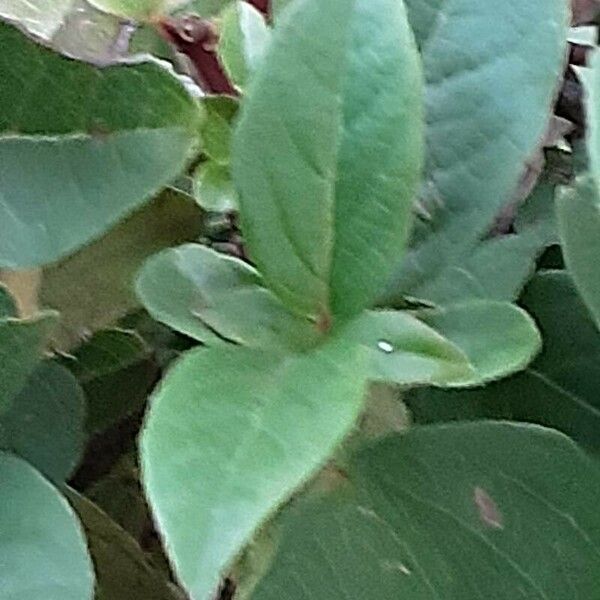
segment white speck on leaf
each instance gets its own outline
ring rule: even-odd
[[[392,344],[384,340],[380,340],[377,345],[379,349],[385,353],[389,354],[394,352],[394,348]]]

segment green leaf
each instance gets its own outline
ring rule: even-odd
[[[597,48],[590,52],[588,62],[589,68],[582,68],[578,69],[578,75],[583,84],[585,92],[586,132],[586,144],[588,152],[590,171],[594,179],[596,186],[600,186],[600,52]],[[600,205],[600,199],[596,202]]]
[[[215,590],[222,572],[227,568],[264,520],[322,465],[354,425],[363,405],[365,371],[361,351],[331,343],[312,353],[301,355],[284,355],[244,348],[202,349],[191,352],[172,369],[153,398],[141,440],[142,476],[148,498],[178,577],[195,600],[205,600]]]
[[[600,334],[566,272],[551,271],[539,274],[530,282],[522,299],[522,304],[536,320],[543,335],[544,344],[541,354],[522,373],[483,388],[465,391],[441,392],[429,389],[415,390],[404,397],[417,423],[429,423],[453,420],[470,420],[494,418],[533,422],[559,429],[592,449],[600,449],[600,399],[597,394],[600,387]]]
[[[0,446],[3,450],[10,451],[26,460],[54,483],[61,484],[67,480],[78,464],[84,449],[85,396],[77,381],[66,369],[55,363],[47,361],[39,366],[29,378],[26,384],[7,411],[0,416]]]
[[[217,15],[233,2],[233,0],[190,0],[182,7],[186,13],[196,13],[203,17],[212,17]]]
[[[72,372],[84,389],[87,401],[86,430],[92,434],[101,432],[143,408],[148,394],[158,378],[158,368],[152,357],[152,351],[141,338],[134,332],[117,329],[98,331],[72,354],[63,358],[63,364]]]
[[[155,62],[140,62],[101,68],[62,57],[38,45],[10,26],[0,23],[0,43],[6,50],[0,59],[0,74],[3,82],[0,101],[4,108],[0,117],[0,162],[2,166],[0,212],[0,264],[12,268],[34,266],[58,259],[98,236],[149,198],[182,170],[196,141],[200,112],[197,104],[174,76]]]
[[[57,315],[53,312],[44,312],[30,319],[0,318],[0,413],[6,410],[15,395],[21,390],[41,359],[41,355],[49,337],[56,325]]]
[[[252,596],[252,600],[363,600],[367,598],[419,600],[492,598],[496,600],[566,600],[596,598],[598,590],[600,523],[595,501],[600,493],[600,475],[596,464],[566,437],[538,427],[500,423],[483,423],[466,425],[422,428],[377,443],[359,453],[346,470],[348,479],[330,494],[321,494],[290,505],[281,519],[279,550],[271,569]]]
[[[91,332],[111,326],[119,319],[140,306],[135,294],[133,282],[136,274],[146,259],[164,248],[196,239],[202,232],[204,219],[201,211],[194,202],[171,192],[165,192],[109,232],[104,237],[61,262],[45,268],[40,293],[41,305],[53,307],[61,313],[60,331],[56,341],[58,347],[64,349],[79,345]]]
[[[221,345],[228,342],[267,349],[300,348],[312,345],[317,337],[317,330],[309,321],[291,314],[271,292],[264,288],[259,274],[245,262],[216,252],[201,245],[189,244],[161,252],[147,261],[138,278],[136,289],[143,304],[153,317],[181,332],[209,345]]]
[[[589,177],[583,177],[577,181],[575,188],[565,189],[557,201],[557,212],[564,259],[576,285],[584,301],[594,317],[598,327],[600,327],[600,267],[598,263],[598,257],[600,253],[600,195],[596,183]]]
[[[227,212],[237,210],[238,201],[236,191],[232,182],[228,167],[224,166],[212,161],[201,164],[195,171],[193,177],[193,188],[194,196],[198,203],[204,210],[212,212]]]
[[[367,311],[347,327],[340,335],[344,343],[350,346],[357,344],[363,346],[369,358],[369,379],[373,381],[392,382],[404,385],[416,385],[423,384],[443,386],[456,380],[460,381],[476,375],[466,355],[448,340],[413,316],[405,312],[383,311]]]
[[[3,319],[7,317],[17,317],[18,309],[15,300],[6,286],[0,283],[0,319]]]
[[[261,61],[270,39],[270,30],[262,13],[245,1],[239,0],[224,11],[221,17],[220,34],[218,53],[219,58],[231,80],[240,88],[244,88]]]
[[[271,0],[271,9],[273,14],[273,18],[278,21],[282,13],[287,7],[291,2],[293,0]]]
[[[232,131],[232,125],[238,111],[238,101],[233,98],[225,96],[210,96],[202,100],[202,105],[205,109],[206,117],[201,126],[201,133],[203,144],[203,152],[215,162],[221,165],[228,165],[230,160],[230,151]]]
[[[7,20],[17,22],[33,34],[49,40],[60,28],[65,22],[73,7],[75,0],[42,0],[3,0],[0,4],[0,16]]]
[[[397,297],[404,294],[423,298],[435,279],[452,279],[471,259],[472,250],[491,228],[498,212],[511,198],[527,160],[542,141],[559,79],[562,75],[569,19],[568,3],[561,0],[546,0],[491,2],[475,2],[464,0],[406,0],[409,17],[422,52],[426,84],[427,157],[426,180],[421,193],[421,203],[430,215],[416,226],[411,249],[395,273],[389,294],[393,288]]]
[[[469,253],[464,255],[462,261],[448,266],[418,287],[419,296],[443,305],[477,298],[511,302],[517,299],[523,287],[535,270],[536,260],[546,247],[557,239],[554,206],[554,188],[548,184],[538,188],[528,200],[517,216],[514,233],[483,239],[473,239]],[[395,282],[379,301],[380,305],[394,305],[404,298],[398,296]]]
[[[251,83],[234,139],[233,174],[240,196],[241,221],[250,252],[267,284],[293,310],[327,322],[331,316],[351,317],[369,305],[384,284],[396,259],[402,253],[409,230],[411,205],[420,173],[422,153],[422,85],[419,61],[402,3],[395,0],[307,0],[293,4],[275,29],[267,51]]]
[[[95,600],[180,600],[180,597],[161,574],[150,565],[137,543],[129,535],[94,504],[84,497],[70,490],[69,498],[81,520],[90,546],[90,550],[96,569],[97,579]]]
[[[468,358],[474,370],[474,374],[448,382],[457,387],[477,385],[503,377],[525,368],[541,348],[541,337],[533,320],[525,311],[509,303],[480,300],[474,300],[438,309],[421,311],[418,316],[429,326],[460,349]]]
[[[0,600],[89,600],[93,598],[94,577],[83,534],[75,516],[65,499],[37,471],[20,459],[9,454],[0,454],[0,504],[3,508],[0,512]]]
[[[181,7],[189,3],[189,0],[88,0],[92,5],[105,12],[117,15],[123,18],[136,20],[149,21],[156,17]]]

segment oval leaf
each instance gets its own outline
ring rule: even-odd
[[[331,315],[350,316],[368,306],[389,275],[390,267],[403,250],[409,228],[410,207],[420,173],[422,146],[421,70],[402,2],[395,0],[303,0],[293,4],[276,27],[268,49],[250,85],[234,141],[233,176],[239,190],[242,222],[251,255],[268,284],[291,309],[327,322]]]
[[[331,345],[313,353],[300,356],[288,356],[243,348],[198,350],[187,355],[168,375],[152,400],[141,441],[142,474],[146,492],[176,572],[194,600],[207,600],[216,589],[220,576],[266,518],[321,466],[354,425],[362,407],[365,376],[360,352]]]
[[[341,333],[341,337],[348,345],[359,344],[364,348],[369,358],[369,380],[394,383],[405,385],[416,385],[423,384],[443,386],[454,381],[474,376],[475,372],[466,355],[456,346],[434,330],[406,312],[384,311],[367,311]]]
[[[409,17],[422,52],[426,84],[426,134],[427,140],[426,181],[421,194],[423,219],[416,228],[411,249],[395,274],[389,293],[428,298],[426,288],[435,288],[435,280],[464,276],[462,269],[473,253],[473,249],[491,228],[501,207],[510,200],[527,161],[542,140],[563,69],[569,21],[569,3],[564,0],[507,0],[503,2],[478,2],[471,0],[406,0]]]
[[[541,348],[541,337],[533,320],[525,311],[509,303],[475,300],[439,309],[421,312],[418,317],[465,353],[474,369],[474,374],[451,382],[452,386],[460,387],[481,384],[498,379],[525,368]]]
[[[596,465],[567,438],[555,432],[536,427],[499,423],[481,423],[467,425],[423,428],[386,439],[359,453],[347,469],[348,479],[333,492],[292,504],[281,519],[280,546],[273,566],[252,596],[252,600],[363,600],[367,598],[415,600],[492,598],[496,600],[570,600],[596,597],[600,564],[600,519],[595,508],[600,489],[600,473]]]
[[[291,314],[272,293],[263,287],[261,278],[253,268],[241,261],[196,244],[189,244],[177,248],[165,250],[150,259],[140,273],[136,287],[138,294],[147,310],[158,320],[185,334],[209,345],[221,345],[226,342],[267,349],[304,348],[313,344],[317,336],[317,331],[309,321]]]
[[[80,459],[84,448],[85,398],[82,390],[77,381],[66,369],[55,363],[48,361],[38,367],[7,411],[0,416],[0,447],[17,455],[26,460],[52,481],[57,484],[63,484],[72,473]]]
[[[93,598],[94,577],[84,538],[76,517],[67,502],[41,475],[25,462],[9,454],[0,453],[0,549],[0,600],[89,600]]]
[[[200,112],[198,106],[178,80],[155,62],[123,64],[102,69],[62,57],[38,45],[10,26],[0,23],[0,43],[5,50],[0,61],[0,75],[2,79],[0,127],[0,163],[2,167],[0,186],[0,265],[16,268],[36,265],[53,261],[98,236],[172,179],[184,166],[195,140]]]
[[[415,422],[428,423],[455,420],[506,419],[533,422],[558,429],[595,451],[600,449],[600,332],[580,298],[568,274],[564,271],[539,273],[529,284],[521,302],[537,322],[543,337],[544,344],[541,353],[522,373],[481,388],[446,392],[430,389],[415,390],[404,396]]]

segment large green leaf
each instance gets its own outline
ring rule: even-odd
[[[443,386],[457,380],[474,377],[475,373],[467,356],[454,344],[407,312],[393,311],[366,311],[345,329],[341,334],[341,340],[350,347],[357,344],[363,346],[368,356],[368,376],[371,381],[390,382],[405,385],[416,385],[423,384]]]
[[[0,264],[10,267],[24,267],[53,261],[103,233],[110,226],[145,201],[182,169],[195,142],[200,110],[178,79],[155,62],[140,62],[101,68],[62,57],[38,45],[10,26],[0,23],[0,43],[5,50],[0,58],[1,91],[0,144]]]
[[[541,337],[533,320],[525,311],[509,303],[480,300],[474,300],[438,309],[422,311],[419,315],[424,322],[464,352],[474,369],[474,373],[463,378],[457,378],[451,383],[457,387],[477,385],[503,377],[525,368],[541,348]]]
[[[253,600],[364,600],[368,598],[415,600],[473,600],[478,597],[499,600],[590,600],[598,597],[598,573],[600,569],[600,519],[595,505],[600,492],[600,474],[596,465],[565,436],[538,427],[499,423],[482,423],[416,429],[404,435],[391,437],[360,452],[346,470],[348,478],[332,492],[292,504],[281,519],[280,544],[273,566],[252,596]]]
[[[395,0],[300,0],[284,13],[250,86],[234,141],[233,176],[239,190],[242,222],[251,255],[268,284],[292,310],[307,314],[327,325],[332,315],[347,317],[368,306],[384,284],[394,261],[402,254],[409,228],[412,200],[420,174],[422,146],[421,70],[402,2]]]
[[[164,14],[182,7],[190,3],[190,0],[88,0],[92,5],[105,12],[114,14],[127,19],[140,20],[151,20]]]
[[[475,298],[502,301],[516,301],[523,286],[534,272],[536,260],[546,247],[555,242],[557,237],[554,206],[554,188],[549,185],[542,185],[533,193],[517,216],[513,233],[480,239],[473,239],[469,252],[464,255],[462,261],[450,265],[435,276],[421,284],[418,290],[419,296],[440,304],[454,303]],[[383,305],[393,305],[404,299],[397,294],[397,281],[393,283],[378,302]]]
[[[135,540],[99,508],[83,496],[70,491],[69,498],[80,518],[86,533],[96,570],[97,579],[95,600],[181,600],[179,595],[160,572],[150,564]]]
[[[542,351],[532,364],[518,375],[476,390],[444,392],[428,389],[414,390],[405,397],[415,421],[419,423],[497,418],[533,422],[559,429],[592,449],[600,448],[600,334],[567,274],[563,272],[545,272],[536,276],[528,286],[522,300],[524,306],[536,320],[542,333],[544,342]]]
[[[81,457],[84,446],[85,398],[82,390],[73,376],[60,365],[47,361],[39,366],[31,376],[8,410],[0,416],[0,447],[17,455],[26,460],[57,485],[64,483],[77,465]]]
[[[575,187],[571,189],[565,189],[557,201],[557,213],[564,257],[568,268],[579,291],[600,328],[600,267],[598,260],[600,253],[600,194],[596,182],[590,177],[584,177],[578,181]]]
[[[49,336],[56,326],[57,316],[55,312],[44,312],[30,319],[17,319],[12,317],[0,319],[0,413],[6,410],[13,398],[25,384],[29,376],[34,370],[41,357],[42,352]]]
[[[509,0],[502,2],[474,2],[470,0],[407,0],[408,14],[422,51],[426,84],[427,157],[426,182],[422,190],[422,202],[430,216],[418,224],[410,251],[395,273],[392,288],[397,297],[406,294],[423,298],[437,279],[453,278],[468,263],[474,247],[491,227],[500,208],[511,199],[527,160],[542,140],[563,66],[569,18],[568,3],[563,0]]]
[[[153,398],[141,440],[142,475],[147,495],[176,572],[194,600],[206,600],[217,586],[220,576],[266,518],[323,464],[353,426],[363,405],[365,373],[364,357],[357,347],[348,349],[343,344],[326,346],[315,352],[303,355],[284,355],[244,348],[196,350],[189,354],[172,369]]]
[[[147,310],[158,320],[189,336],[210,345],[230,342],[267,349],[306,347],[315,341],[317,334],[316,328],[307,320],[291,314],[271,292],[263,287],[260,275],[246,263],[197,244],[189,244],[161,252],[149,259],[139,275],[136,288],[139,296]]]
[[[0,600],[91,600],[93,596],[93,573],[84,538],[76,518],[65,499],[41,475],[25,462],[9,454],[0,453],[0,561]]]

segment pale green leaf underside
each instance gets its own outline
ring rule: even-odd
[[[84,427],[85,417],[85,398],[83,392],[76,379],[64,367],[47,360],[39,366],[29,378],[25,386],[15,398],[8,410],[0,415],[0,447],[17,455],[26,460],[49,479],[59,485],[64,483],[72,473],[80,460],[85,443]]]
[[[0,16],[11,21],[18,22],[30,32],[45,39],[50,39],[64,23],[76,0],[1,0],[0,5]]]
[[[207,600],[215,590],[222,572],[249,541],[255,530],[289,495],[321,466],[353,426],[362,407],[365,376],[362,353],[357,350],[331,345],[310,354],[295,356],[241,348],[196,350],[184,357],[170,372],[153,398],[141,440],[141,455],[144,486],[171,560],[180,579],[194,600]]]
[[[25,462],[9,454],[0,453],[0,504],[2,508],[0,515],[0,600],[91,600],[93,596],[93,571],[82,532],[75,516],[65,499],[41,475]]]
[[[509,0],[502,2],[474,2],[470,0],[407,0],[408,13],[422,51],[426,84],[426,132],[427,142],[426,183],[422,190],[422,200],[432,218],[420,223],[406,259],[394,275],[395,291],[422,298],[433,279],[444,276],[444,271],[461,268],[470,256],[473,246],[490,228],[500,207],[510,199],[527,160],[541,141],[563,66],[568,24],[568,3],[563,0]]]
[[[21,268],[54,261],[99,235],[161,188],[183,168],[194,143],[200,112],[198,106],[177,79],[163,67],[153,62],[128,63],[102,68],[65,58],[35,43],[11,26],[0,24],[0,43],[6,50],[0,58],[0,103],[3,108],[0,121],[0,265]]]
[[[595,180],[591,177],[587,177],[578,181],[574,189],[565,189],[562,194],[557,200],[557,213],[560,233],[565,261],[576,285],[584,301],[600,329],[600,196],[597,185],[600,184],[600,179]]]
[[[359,452],[348,468],[349,480],[346,485],[330,494],[307,499],[289,507],[281,519],[279,550],[270,571],[252,596],[252,600],[363,600],[367,598],[419,600],[462,600],[484,598],[499,600],[585,600],[597,597],[597,574],[600,568],[600,519],[594,505],[600,492],[600,475],[596,465],[567,438],[553,431],[532,426],[490,422],[465,425],[419,428],[401,436],[391,437]]]
[[[0,319],[0,414],[8,408],[14,397],[22,388],[42,357],[42,352],[49,337],[56,326],[57,318],[56,313],[47,312],[30,319],[22,319],[10,318]]]
[[[0,138],[0,264],[12,268],[22,268],[47,263],[58,259],[104,233],[108,228],[151,197],[153,193],[177,175],[184,166],[191,144],[190,134],[180,127],[160,130],[144,129],[118,132],[104,137],[65,136],[54,138],[26,137]]]
[[[249,265],[237,259],[223,255],[201,245],[190,244],[166,250],[149,259],[141,271],[136,284],[137,293],[147,310],[158,320],[185,334],[209,345],[221,345],[226,342],[270,350],[304,348],[311,345],[317,336],[316,326],[308,321],[290,313],[276,296],[263,287],[260,275]]]
[[[578,74],[584,86],[585,93],[586,127],[586,140],[591,174],[595,181],[597,186],[600,186],[600,53],[597,48],[592,51],[588,61],[589,68],[582,68],[578,70]],[[600,205],[600,198],[595,201]]]
[[[265,55],[250,85],[234,141],[233,173],[240,195],[242,223],[251,254],[268,284],[292,310],[313,316],[352,316],[369,305],[388,277],[391,264],[402,253],[409,227],[410,207],[420,173],[422,152],[421,83],[420,66],[402,3],[395,0],[299,0],[286,11],[275,30]]]

